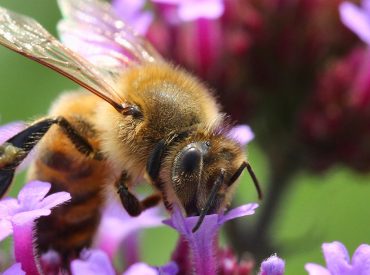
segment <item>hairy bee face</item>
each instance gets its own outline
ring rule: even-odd
[[[243,154],[240,148],[226,140],[215,139],[215,140],[193,142],[185,146],[176,156],[173,164],[172,173],[172,178],[173,188],[188,217],[189,216],[197,216],[206,209],[207,214],[218,212],[228,204],[234,189],[233,183],[240,174],[236,175],[243,158]]]

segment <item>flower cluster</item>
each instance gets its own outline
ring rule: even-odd
[[[234,232],[234,247],[240,254],[246,250],[257,253],[257,246],[266,247],[267,233],[279,201],[293,174],[301,169],[320,171],[340,162],[359,171],[370,172],[370,132],[369,128],[370,114],[370,0],[363,0],[360,5],[338,0],[247,0],[112,0],[112,7],[115,13],[142,35],[146,36],[164,56],[192,71],[215,87],[225,109],[234,119],[250,123],[255,128],[258,143],[267,155],[271,178],[271,189],[267,196],[268,202],[250,235],[244,229]],[[79,257],[71,260],[68,272],[72,274],[246,274],[252,274],[256,264],[253,258],[238,258],[232,248],[221,248],[218,241],[220,228],[225,222],[254,213],[258,204],[247,204],[229,211],[205,216],[203,224],[197,232],[191,232],[199,217],[185,217],[175,204],[170,218],[165,220],[165,214],[158,208],[149,209],[137,218],[131,218],[118,203],[112,202],[106,206],[93,246],[81,252]],[[70,195],[65,192],[50,193],[51,183],[34,181],[26,184],[15,198],[5,198],[0,201],[0,241],[13,235],[14,261],[3,274],[62,274],[60,254],[52,250],[38,256],[34,245],[38,232],[34,229],[37,218],[51,214],[53,208],[69,201]],[[326,267],[311,263],[306,264],[305,268],[310,275],[341,275],[370,274],[370,245],[363,244],[358,247],[351,260],[343,244],[333,242],[322,244]],[[140,230],[149,227],[159,226],[163,223],[179,232],[178,244],[167,264],[153,267],[142,261],[138,244]],[[79,39],[75,40],[67,25],[60,24],[62,41],[75,50],[83,50],[85,58],[94,56],[94,62],[101,62],[101,54],[118,50],[100,36],[90,37],[90,33],[82,33],[75,29]],[[259,275],[280,275],[285,273],[285,261],[273,255],[261,263]],[[245,125],[232,128],[229,135],[243,145],[249,142],[255,134]],[[0,144],[26,127],[22,122],[0,127]],[[110,31],[110,24],[102,26],[103,31]],[[105,18],[100,18],[95,24],[103,23]],[[93,40],[95,48],[88,44]],[[28,164],[32,156],[22,164]],[[255,247],[246,245],[254,242]],[[114,265],[117,261],[124,264]],[[264,250],[262,256],[267,256]]]

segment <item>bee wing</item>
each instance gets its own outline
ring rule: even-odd
[[[51,68],[70,79],[105,100],[118,110],[121,110],[124,101],[116,92],[110,84],[114,82],[114,77],[109,75],[109,72],[102,72],[93,65],[63,45],[43,28],[38,22],[26,16],[21,15],[0,7],[0,43],[6,47],[25,56],[42,64],[47,67]]]
[[[160,55],[145,38],[139,35],[124,22],[119,19],[112,8],[110,4],[99,0],[58,0],[64,19],[59,22],[58,29],[62,42],[69,47],[80,54],[93,63],[106,68],[107,70],[120,72],[125,67],[148,62],[158,62],[163,60]]]

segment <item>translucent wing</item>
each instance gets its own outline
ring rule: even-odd
[[[63,43],[86,58],[91,62],[112,72],[122,71],[125,67],[148,62],[160,62],[162,58],[146,39],[139,35],[125,23],[117,17],[112,7],[108,3],[98,0],[58,0],[58,2],[64,18],[58,25],[58,29]]]
[[[0,43],[6,47],[46,66],[49,67],[72,80],[105,100],[118,110],[122,110],[122,105],[126,105],[124,101],[115,91],[111,84],[115,80],[107,74],[104,74],[87,61],[70,50],[63,45],[44,29],[41,25],[31,18],[15,13],[0,7]]]

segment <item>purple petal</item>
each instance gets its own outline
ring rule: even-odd
[[[222,0],[188,0],[183,2],[183,4],[179,8],[178,12],[179,18],[183,21],[193,21],[201,18],[212,19],[216,19],[220,17],[224,12],[224,5]]]
[[[127,23],[136,31],[144,36],[153,20],[153,13],[146,11],[142,11],[145,6],[145,0],[130,0],[126,1],[118,0],[114,0],[112,3],[113,10],[114,10],[120,19]]]
[[[4,218],[8,218],[12,213],[16,211],[16,210],[19,206],[16,199],[12,198],[6,198],[1,200],[0,201],[0,219]]]
[[[19,263],[17,263],[13,265],[2,273],[2,275],[26,275],[26,272],[23,271],[21,267],[21,264]]]
[[[0,241],[4,240],[7,237],[13,233],[12,225],[11,225],[10,221],[4,219],[0,219]]]
[[[343,23],[345,25],[350,29],[356,34],[366,43],[370,46],[370,13],[349,2],[344,2],[339,5],[340,16]]]
[[[305,265],[305,267],[306,271],[310,274],[308,275],[331,275],[331,274],[328,269],[325,268],[319,265],[311,263],[309,263]]]
[[[158,275],[159,273],[157,269],[152,267],[145,263],[136,263],[128,268],[124,273],[124,275],[136,275],[140,274],[151,275]]]
[[[168,275],[173,275],[178,274],[179,270],[179,269],[176,263],[174,262],[169,262],[169,263],[161,267],[157,267],[159,274]]]
[[[20,191],[18,195],[18,202],[22,205],[23,205],[29,209],[33,208],[46,196],[49,191],[51,187],[51,184],[47,182],[37,181],[31,181],[23,187]]]
[[[259,207],[260,206],[256,203],[251,203],[249,204],[243,205],[233,209],[226,213],[227,214],[222,215],[219,221],[220,224],[222,224],[230,220],[241,217],[254,214],[255,213],[255,209]]]
[[[57,206],[70,200],[71,199],[71,195],[67,192],[58,192],[47,196],[39,203],[39,207],[42,208],[52,209],[53,208]]]
[[[51,211],[50,209],[36,209],[31,211],[21,212],[19,213],[14,215],[11,219],[13,225],[20,225],[28,223],[33,221],[38,218],[42,216],[46,216],[50,215]]]
[[[322,248],[327,267],[330,272],[336,274],[342,274],[349,271],[351,268],[350,263],[349,265],[350,258],[347,251],[345,247],[342,243],[335,241],[336,242],[328,243],[323,243]]]
[[[87,250],[82,253],[81,259],[76,259],[71,262],[71,270],[73,275],[78,275],[82,274],[87,275],[94,275],[98,274],[105,275],[116,275],[115,271],[109,258],[103,251],[99,250]]]
[[[366,244],[362,244],[357,248],[352,257],[352,262],[353,274],[370,274],[370,246]]]
[[[116,13],[123,19],[130,17],[138,12],[142,9],[143,9],[145,4],[145,0],[113,0],[112,2],[112,6]]]
[[[238,125],[234,127],[233,127],[228,134],[228,137],[232,138],[243,146],[244,146],[254,139],[254,134],[250,127],[246,125]]]
[[[139,274],[152,275],[159,275],[157,274],[166,275],[173,275],[178,274],[178,268],[176,264],[177,263],[171,262],[161,267],[153,267],[148,265],[148,264],[139,262],[141,263],[136,263],[130,266],[124,273],[124,275],[135,275]]]
[[[362,6],[364,10],[367,14],[370,14],[370,0],[363,0],[362,2]]]
[[[260,275],[283,275],[285,271],[285,264],[284,260],[281,259],[275,255],[271,256],[262,262],[261,267]]]
[[[213,249],[214,245],[214,241],[219,229],[218,214],[208,215],[205,217],[202,226],[194,233],[191,232],[197,222],[199,217],[192,217],[184,218],[179,207],[174,205],[171,219],[163,222],[169,225],[178,231],[187,240],[192,252],[191,254],[196,274],[215,274],[217,265]]]
[[[2,144],[9,139],[26,128],[26,124],[22,122],[18,121],[16,122],[14,122],[0,126],[0,144]]]
[[[135,24],[133,25],[132,26],[137,33],[141,35],[145,35],[154,19],[154,17],[152,13],[148,12],[143,12],[138,16],[137,16],[133,19],[131,19],[135,21]]]
[[[145,211],[138,217],[130,217],[121,205],[114,200],[111,200],[111,203],[105,208],[102,220],[99,227],[96,242],[98,247],[106,252],[111,257],[113,257],[122,241],[133,233],[141,229],[152,227],[157,227],[162,225],[163,216],[159,208],[152,208]],[[111,230],[111,228],[115,228],[115,230]]]
[[[152,2],[157,3],[166,4],[173,5],[177,5],[181,4],[184,0],[152,0]]]

